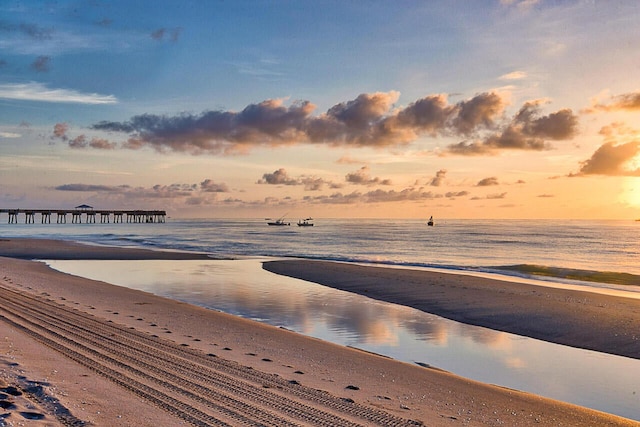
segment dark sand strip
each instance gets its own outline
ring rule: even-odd
[[[640,300],[585,292],[509,282],[458,274],[451,274],[416,270],[366,266],[334,262],[299,260],[265,262],[264,268],[272,272],[313,282],[380,300],[407,306],[467,324],[476,325],[569,346],[640,359]]]
[[[165,260],[212,259],[208,254],[190,252],[165,251],[131,248],[118,248],[84,244],[70,241],[43,239],[16,238],[0,239],[0,256],[30,260],[34,259],[71,260],[83,259],[88,260]]]

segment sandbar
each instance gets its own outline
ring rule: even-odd
[[[590,292],[555,288],[472,276],[411,269],[367,266],[335,262],[296,260],[284,260],[264,263],[264,268],[272,272],[367,296],[371,298],[412,307],[422,311],[460,322],[570,346],[633,358],[640,359],[640,300]]]

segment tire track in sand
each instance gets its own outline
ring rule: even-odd
[[[173,343],[59,304],[45,297],[23,294],[0,286],[0,297],[3,301],[0,311],[0,319],[21,330],[35,339],[154,404],[195,426],[234,426],[238,425],[257,426],[354,426],[369,425],[392,426],[414,426],[422,423],[404,419],[377,409],[358,404],[271,374],[238,364],[232,361]]]

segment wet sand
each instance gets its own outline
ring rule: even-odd
[[[56,272],[42,263],[28,260],[33,252],[39,258],[56,258],[56,254],[74,259],[141,259],[141,250],[99,248],[102,255],[81,245],[48,241],[13,239],[0,241],[0,311],[0,401],[7,402],[0,411],[0,422],[39,426],[76,425],[121,426],[194,425],[390,425],[473,426],[517,425],[524,426],[638,426],[637,422],[521,392],[471,381],[436,369],[425,368],[307,337],[293,332],[133,290]],[[10,387],[23,394],[17,395],[1,392]],[[153,260],[157,254],[142,250]],[[7,258],[18,254],[23,259]]]

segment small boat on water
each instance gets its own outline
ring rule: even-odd
[[[433,216],[431,216],[427,223],[428,226],[434,226],[434,223]]]
[[[283,216],[274,221],[270,221],[266,223],[270,226],[290,226],[290,222],[285,222],[284,218],[286,217],[284,216]]]
[[[313,226],[315,225],[311,222],[312,220],[312,218],[305,218],[307,219],[297,221],[299,222],[296,224],[301,227],[306,227]]]

